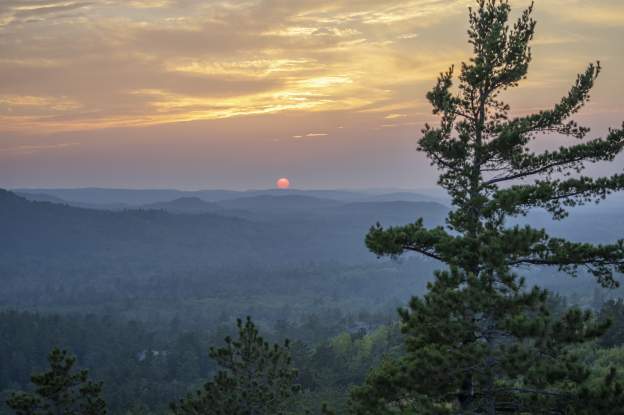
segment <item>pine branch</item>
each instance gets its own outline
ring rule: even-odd
[[[579,162],[585,160],[581,157],[578,157],[574,159],[565,160],[561,160],[547,164],[533,170],[526,170],[522,172],[509,175],[502,177],[494,178],[484,182],[484,185],[487,186],[498,183],[508,181],[523,179],[534,175],[552,172],[551,171],[555,168]]]
[[[506,176],[492,179],[483,183],[486,186],[501,182],[520,179],[539,174],[550,174],[555,170],[562,171],[566,168],[575,168],[578,170],[584,167],[578,163],[587,162],[612,161],[615,157],[624,147],[624,124],[621,129],[610,131],[606,139],[595,139],[585,143],[567,147],[561,147],[559,150],[552,152],[547,151],[539,155],[529,154],[516,155],[511,161],[511,169],[516,170],[517,172]]]
[[[444,259],[438,255],[436,255],[433,251],[429,251],[424,249],[423,248],[411,245],[405,245],[403,249],[419,253],[428,257],[439,261],[444,262]]]
[[[507,123],[500,128],[500,135],[499,139],[503,139],[512,132],[519,136],[527,133],[545,131],[550,128],[562,125],[563,121],[579,110],[590,98],[590,92],[593,87],[595,81],[601,71],[600,61],[595,64],[591,63],[584,73],[578,75],[576,82],[567,95],[551,110],[540,111],[539,113],[523,117],[516,118]]]
[[[610,194],[617,191],[624,190],[624,174],[616,174],[609,177],[593,178],[588,177],[572,178],[565,180],[538,181],[529,185],[514,185],[509,188],[497,190],[492,197],[484,206],[484,213],[486,217],[491,216],[496,212],[502,212],[511,215],[525,214],[529,209],[537,207],[546,209],[557,219],[564,218],[567,213],[562,206],[575,206],[603,199]]]
[[[604,245],[596,245],[588,243],[576,243],[557,238],[550,238],[546,236],[543,242],[533,244],[530,255],[514,258],[507,262],[508,266],[532,265],[543,266],[556,266],[559,270],[575,276],[579,267],[583,267],[598,279],[599,283],[606,287],[619,287],[619,282],[614,279],[614,272],[624,273],[624,239],[614,244]]]
[[[412,251],[443,262],[448,262],[448,255],[443,252],[449,249],[453,239],[442,227],[438,227],[431,229],[426,229],[421,218],[415,223],[399,227],[392,227],[385,229],[378,223],[374,226],[370,228],[365,240],[367,248],[379,256],[395,256],[399,255],[405,251]]]

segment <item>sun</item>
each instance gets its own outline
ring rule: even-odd
[[[290,182],[288,178],[282,177],[284,178],[281,178],[276,181],[276,185],[278,189],[288,189],[290,186]]]

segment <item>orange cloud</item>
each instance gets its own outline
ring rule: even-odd
[[[4,130],[38,132],[97,129],[122,126],[138,126],[278,113],[288,111],[307,112],[348,111],[388,120],[425,114],[423,96],[438,72],[466,58],[470,50],[465,41],[465,11],[471,0],[302,0],[285,2],[232,0],[225,2],[208,2],[197,0],[104,0],[96,2],[84,0],[44,0],[29,4],[16,0],[4,0],[0,5],[0,78],[0,119]],[[589,59],[601,58],[617,69],[624,59],[613,39],[624,36],[622,25],[612,24],[620,21],[624,9],[614,0],[570,0],[575,7],[562,8],[563,0],[537,4],[539,24],[535,50],[536,62],[562,62],[566,65],[537,63],[526,85],[532,98],[548,102],[543,89],[557,87],[561,79],[572,80]],[[605,99],[608,106],[618,101],[619,73],[604,71]],[[512,6],[525,6],[529,0],[512,1]],[[571,34],[569,20],[579,21]],[[594,25],[604,23],[599,33]]]

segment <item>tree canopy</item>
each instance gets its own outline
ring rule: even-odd
[[[507,0],[478,0],[470,10],[468,38],[474,52],[469,61],[461,64],[456,88],[453,67],[441,74],[427,98],[440,119],[440,126],[425,125],[418,145],[440,172],[439,183],[451,196],[453,208],[443,226],[427,229],[421,219],[409,225],[386,228],[377,223],[366,236],[367,247],[378,256],[397,256],[410,251],[438,260],[448,268],[438,272],[425,297],[412,299],[408,308],[400,311],[407,352],[405,358],[385,362],[353,396],[353,412],[363,414],[397,413],[468,414],[522,413],[594,413],[599,406],[609,413],[622,401],[622,390],[611,371],[599,388],[588,388],[589,369],[570,350],[570,346],[592,340],[604,332],[609,322],[599,322],[589,313],[574,308],[557,318],[547,308],[549,293],[537,287],[529,288],[518,272],[532,266],[549,267],[575,276],[586,270],[604,287],[617,287],[616,274],[624,271],[624,240],[602,246],[550,236],[545,230],[526,225],[510,225],[509,219],[520,216],[535,208],[546,209],[555,221],[566,218],[568,207],[601,200],[611,193],[624,188],[624,174],[596,178],[581,174],[590,163],[613,161],[624,147],[624,129],[611,129],[605,138],[587,138],[590,130],[571,119],[589,100],[591,90],[602,68],[599,62],[589,64],[563,98],[551,109],[520,117],[511,116],[511,107],[500,98],[504,91],[518,86],[526,76],[532,58],[530,44],[536,30],[532,4],[510,25],[511,8]],[[532,145],[555,135],[577,141],[560,149],[537,152]]]
[[[102,384],[89,380],[87,370],[74,371],[76,359],[65,351],[55,348],[50,353],[48,359],[50,368],[47,372],[33,375],[31,379],[35,387],[35,392],[19,392],[12,394],[6,404],[15,411],[16,415],[103,415],[107,413],[105,401],[101,398]]]
[[[270,345],[260,336],[256,327],[248,316],[244,324],[240,318],[237,322],[239,333],[238,339],[234,340],[229,337],[225,338],[226,346],[221,348],[211,348],[209,353],[221,368],[211,381],[207,382],[202,389],[173,404],[171,408],[175,415],[267,415],[284,413],[290,398],[298,391],[298,386],[294,383],[297,373],[291,366],[291,360],[289,352],[289,343],[286,339],[283,345]]]

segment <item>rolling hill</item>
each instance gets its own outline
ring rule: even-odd
[[[191,214],[214,213],[223,212],[224,209],[220,206],[214,203],[207,202],[197,197],[182,197],[166,202],[161,202],[143,205],[141,207],[142,209],[151,210],[161,210],[172,213],[185,214]]]
[[[0,306],[51,307],[102,307],[106,304],[122,304],[133,299],[126,307],[131,311],[150,298],[228,298],[242,295],[254,298],[262,293],[270,293],[303,304],[321,296],[338,296],[346,302],[386,301],[413,291],[412,271],[400,270],[401,265],[380,263],[365,247],[363,241],[368,228],[378,220],[400,224],[424,215],[429,223],[440,223],[446,210],[444,206],[427,203],[344,203],[333,200],[297,195],[245,197],[218,204],[186,198],[140,208],[117,211],[80,208],[59,203],[30,201],[12,192],[0,190],[0,280],[3,284]],[[415,267],[428,269],[433,265],[419,262]],[[388,278],[403,282],[388,285]]]

